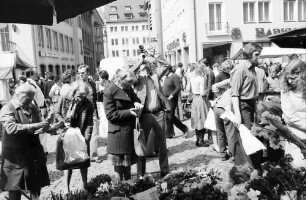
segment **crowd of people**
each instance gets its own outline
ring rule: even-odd
[[[205,148],[213,144],[215,150],[219,152],[222,160],[231,160],[237,165],[249,164],[253,168],[259,168],[263,160],[264,152],[260,151],[248,156],[243,147],[238,127],[243,123],[250,131],[254,122],[258,122],[257,110],[260,103],[277,105],[282,111],[284,121],[293,133],[301,139],[306,139],[306,64],[294,55],[286,66],[279,64],[262,65],[258,62],[262,47],[256,43],[250,43],[243,48],[244,59],[237,64],[228,59],[220,63],[211,64],[209,58],[204,58],[195,63],[191,63],[184,67],[180,62],[177,66],[172,66],[162,57],[150,57],[142,58],[139,62],[129,69],[124,68],[117,70],[115,76],[110,78],[107,71],[99,70],[99,80],[94,80],[89,74],[89,67],[85,65],[79,65],[77,73],[69,69],[55,79],[52,73],[48,72],[43,79],[31,71],[26,72],[26,76],[21,76],[15,89],[13,99],[1,108],[0,119],[2,126],[3,140],[1,162],[1,178],[0,183],[1,189],[9,191],[9,199],[20,199],[22,189],[30,190],[33,199],[39,198],[40,189],[50,183],[46,166],[47,142],[46,133],[54,133],[54,124],[62,124],[56,131],[60,136],[64,135],[67,127],[78,127],[84,137],[87,148],[87,152],[91,159],[84,162],[69,166],[64,172],[65,187],[64,192],[69,193],[70,189],[69,185],[73,169],[80,169],[83,183],[83,189],[86,190],[88,168],[91,161],[100,162],[97,153],[98,125],[99,117],[97,102],[103,102],[105,115],[108,121],[107,151],[108,157],[122,181],[131,179],[131,165],[137,164],[137,175],[142,176],[146,173],[146,158],[150,156],[159,156],[160,176],[164,178],[169,172],[168,150],[166,137],[170,139],[175,138],[174,125],[182,132],[178,136],[189,137],[191,130],[183,122],[186,104],[191,104],[191,128],[195,131],[196,137],[195,145],[200,148]],[[147,148],[145,156],[137,156],[135,152],[133,134],[136,119],[140,121],[140,126],[143,131]],[[303,152],[295,144],[288,143],[285,149],[286,153],[291,153],[296,160],[302,161],[306,164]],[[211,130],[206,127],[205,123],[208,119],[209,111],[213,112],[216,130]],[[234,119],[221,118],[222,113],[230,109],[234,114]],[[207,140],[203,140],[207,134]]]

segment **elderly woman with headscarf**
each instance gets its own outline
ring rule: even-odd
[[[143,106],[139,103],[140,101],[134,92],[131,86],[137,80],[133,72],[123,69],[118,69],[113,82],[109,85],[104,94],[103,101],[105,109],[105,113],[108,120],[108,139],[107,148],[108,158],[112,163],[114,167],[114,171],[118,173],[121,180],[127,180],[131,179],[131,165],[136,163],[136,156],[134,148],[133,137],[133,130],[135,126],[135,120]]]
[[[64,104],[60,104],[60,106],[57,110],[57,116],[61,116],[58,119],[61,121],[65,121],[67,127],[77,127],[80,129],[81,133],[85,138],[85,140],[87,147],[87,151],[89,155],[89,144],[93,128],[93,116],[94,108],[92,103],[87,97],[89,90],[87,85],[83,83],[79,82],[74,87],[74,88],[69,95],[72,96],[67,98],[68,102],[70,98],[70,103]],[[80,169],[80,171],[83,183],[83,190],[86,190],[87,182],[87,176],[88,168],[90,165],[90,160],[86,161],[88,162],[84,162],[70,165],[68,170],[64,170],[65,182],[65,193],[69,193],[70,191],[69,185],[73,169]]]
[[[2,108],[0,115],[0,120],[4,128],[3,137],[3,141],[1,163],[1,178],[0,183],[1,189],[9,191],[9,200],[17,200],[21,199],[21,190],[29,189],[33,200],[39,198],[41,188],[50,184],[46,163],[46,159],[43,148],[40,142],[38,132],[43,132],[36,130],[41,129],[46,130],[49,126],[48,122],[42,122],[39,109],[32,103],[35,93],[35,88],[27,83],[20,86],[16,89],[16,94],[13,99]]]

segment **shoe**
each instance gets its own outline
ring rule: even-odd
[[[229,160],[231,156],[227,154],[226,154],[222,156],[221,159],[223,161]]]

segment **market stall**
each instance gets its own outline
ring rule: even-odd
[[[0,94],[0,103],[3,104],[7,102],[7,101],[11,99],[11,96],[9,90],[9,81],[13,79],[16,80],[16,75],[20,73],[21,70],[25,70],[30,68],[34,68],[34,66],[26,62],[22,59],[20,57],[17,53],[9,53],[7,54],[1,54],[0,57],[0,90],[2,91]]]

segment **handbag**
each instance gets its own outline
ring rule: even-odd
[[[136,119],[134,131],[133,133],[134,137],[134,147],[136,155],[141,157],[146,155],[146,146],[145,137],[143,129],[140,128],[139,118],[137,116]]]

